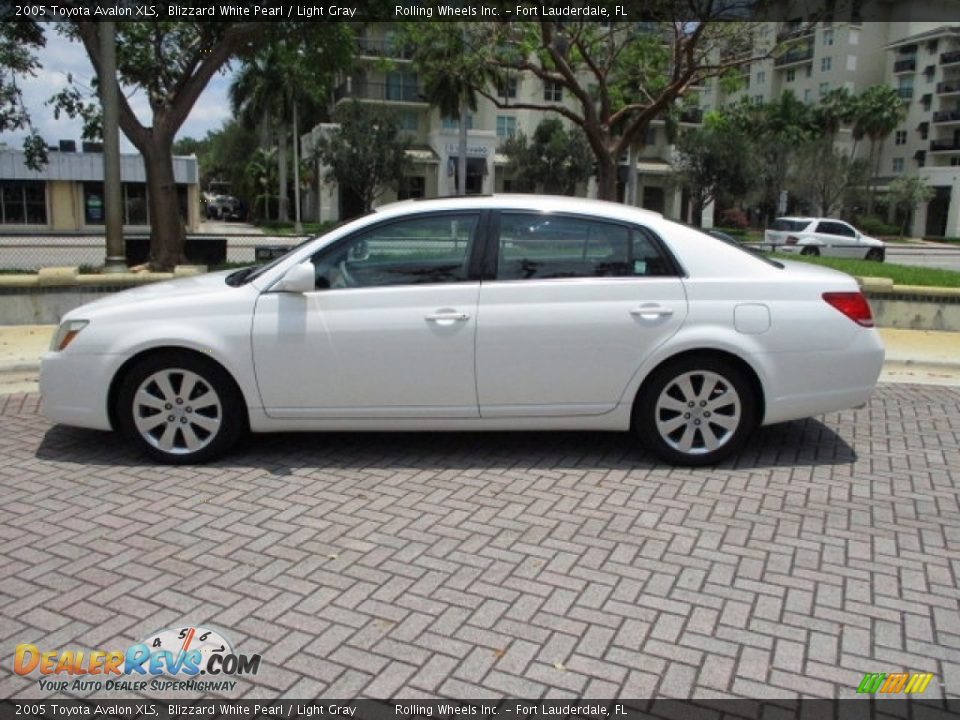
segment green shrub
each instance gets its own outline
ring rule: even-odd
[[[854,224],[860,231],[868,235],[879,236],[900,236],[900,230],[897,226],[888,224],[884,221],[876,217],[868,216],[862,216],[857,218]]]

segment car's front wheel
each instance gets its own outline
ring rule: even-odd
[[[117,396],[116,416],[122,433],[154,459],[167,464],[203,463],[220,456],[234,444],[246,428],[246,415],[241,398],[229,375],[213,361],[187,353],[161,352],[146,358],[135,365],[124,377]]]
[[[740,450],[756,425],[757,399],[749,381],[735,365],[721,359],[689,357],[658,369],[647,381],[637,404],[634,425],[641,441],[660,458],[672,463],[697,466],[714,464]]]
[[[869,261],[882,262],[884,261],[884,251],[880,248],[871,248],[866,254],[865,259]]]

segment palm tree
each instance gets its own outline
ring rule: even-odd
[[[814,110],[814,122],[823,135],[826,144],[831,148],[841,126],[851,122],[855,116],[855,107],[852,96],[844,86],[827,92]]]
[[[289,218],[287,198],[288,179],[287,158],[287,145],[291,122],[294,130],[294,161],[297,162],[298,137],[296,138],[298,110],[316,106],[323,96],[327,74],[317,69],[314,62],[307,62],[302,53],[291,45],[279,42],[271,44],[243,64],[230,86],[229,95],[233,111],[246,126],[259,128],[261,133],[261,146],[265,148],[272,145],[271,136],[275,137],[277,146],[278,220],[285,223]],[[295,213],[299,223],[299,187],[295,187]]]
[[[450,31],[445,36],[445,43],[417,44],[413,57],[414,65],[423,80],[424,94],[428,102],[439,109],[443,117],[459,117],[458,172],[458,195],[466,195],[466,187],[467,124],[470,112],[477,111],[478,89],[496,80],[496,73],[487,65],[477,61],[478,54],[470,51],[473,40],[471,23],[450,23]]]
[[[853,133],[855,141],[866,137],[870,142],[869,158],[873,173],[870,183],[867,213],[872,214],[876,194],[874,181],[879,172],[881,154],[879,150],[882,142],[893,132],[906,116],[906,109],[896,90],[888,85],[875,85],[867,88],[855,99],[853,114]]]

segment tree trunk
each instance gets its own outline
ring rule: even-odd
[[[461,99],[460,106],[459,131],[458,158],[458,185],[457,194],[461,196],[466,195],[466,178],[467,156],[467,130],[468,110],[465,99]]]
[[[289,217],[287,195],[287,134],[285,124],[280,124],[278,136],[278,221],[283,222],[289,222]]]
[[[150,146],[141,148],[144,158],[151,228],[150,251],[149,260],[151,269],[165,271],[186,261],[184,254],[186,236],[183,222],[181,218],[174,176],[171,147],[154,137]]]
[[[617,181],[617,166],[616,159],[608,154],[606,157],[597,157],[597,195],[598,199],[611,201],[615,202],[617,199],[616,195],[617,189],[616,185]]]
[[[873,171],[869,180],[868,185],[867,215],[872,216],[874,211],[876,189],[876,175],[879,170],[879,164],[880,158],[876,151],[876,147],[877,143],[871,138],[870,145],[870,150],[869,159],[870,165]],[[873,161],[876,154],[876,162]]]
[[[637,205],[636,196],[638,180],[637,162],[641,151],[640,144],[631,144],[628,153],[628,172],[627,181],[624,198],[624,204],[629,205]]]

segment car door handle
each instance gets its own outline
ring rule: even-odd
[[[471,318],[469,314],[461,312],[439,312],[430,314],[425,317],[426,321],[441,323],[446,322],[465,321]]]
[[[630,310],[630,315],[648,318],[653,317],[668,317],[674,315],[674,309],[657,304],[645,304]]]

